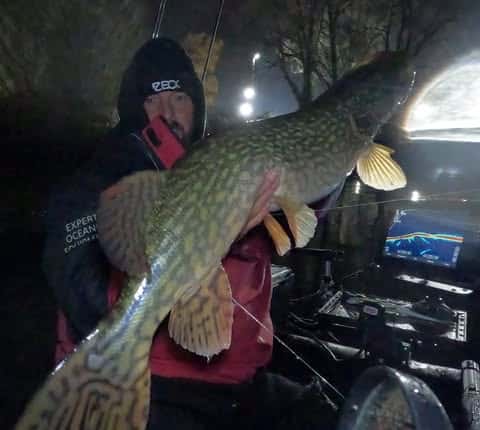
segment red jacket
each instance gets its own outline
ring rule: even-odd
[[[272,334],[273,328],[270,316],[271,286],[270,257],[272,249],[270,241],[263,229],[257,228],[239,242],[233,245],[231,251],[222,262],[230,281],[233,297],[269,329],[264,329],[240,308],[235,306],[231,347],[211,359],[209,363],[203,358],[189,352],[174,343],[170,337],[165,322],[160,326],[153,340],[150,359],[152,374],[167,377],[185,378],[215,383],[239,383],[250,379],[258,368],[265,366],[271,359],[273,344]],[[74,344],[69,337],[65,317],[60,313],[57,328],[58,336],[56,352],[56,363],[61,360],[74,349]],[[124,274],[113,269],[109,287],[109,301],[112,306],[119,297],[120,287],[123,282]]]

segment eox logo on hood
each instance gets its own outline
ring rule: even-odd
[[[173,91],[181,88],[180,83],[179,85],[179,80],[164,80],[160,81],[157,81],[152,83],[152,89],[156,92],[166,91],[169,90]]]

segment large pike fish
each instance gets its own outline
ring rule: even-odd
[[[122,180],[102,195],[97,216],[100,241],[112,263],[130,275],[117,306],[78,347],[75,352],[56,368],[28,405],[16,429],[117,429],[143,429],[147,422],[150,392],[149,353],[152,338],[158,326],[169,315],[169,331],[174,340],[188,350],[209,357],[229,347],[233,313],[232,298],[228,278],[222,268],[221,261],[245,224],[265,172],[272,170],[280,172],[280,186],[275,194],[273,210],[282,209],[286,216],[295,243],[270,214],[264,222],[280,254],[284,254],[292,246],[302,247],[312,238],[316,227],[316,217],[306,204],[326,196],[356,167],[360,178],[371,187],[388,190],[405,186],[406,180],[401,168],[391,159],[392,150],[372,142],[377,131],[406,98],[413,83],[413,73],[404,54],[395,53],[382,55],[350,73],[308,107],[295,113],[259,122],[253,122],[202,142],[171,171],[138,173]]]

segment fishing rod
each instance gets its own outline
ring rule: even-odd
[[[219,7],[217,13],[215,22],[211,37],[207,55],[205,61],[202,73],[201,80],[204,93],[205,91],[205,85],[207,76],[208,68],[216,38],[222,15],[224,6],[224,0],[219,1]],[[162,23],[166,8],[167,0],[161,0],[158,9],[155,21],[154,28],[152,35],[152,39],[158,38],[160,34],[161,23]],[[203,121],[201,138],[203,139],[206,135],[207,123],[207,109],[205,106],[205,111]]]
[[[211,55],[216,38],[223,11],[224,4],[224,0],[220,0],[216,18],[210,42],[209,47],[202,74],[201,81],[205,93],[205,86],[208,69],[208,66],[210,61]],[[202,139],[205,138],[207,126],[207,110],[205,106],[205,112],[203,122]]]
[[[165,13],[166,3],[167,5],[167,0],[161,0],[160,2],[155,21],[154,28],[152,35],[152,39],[156,39],[159,38],[161,25]]]

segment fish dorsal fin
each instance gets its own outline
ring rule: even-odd
[[[194,353],[208,358],[230,347],[233,318],[233,306],[231,289],[228,277],[222,266],[216,267],[204,278],[194,293],[191,287],[175,304],[171,311],[168,326],[170,335],[177,344]]]
[[[124,178],[106,190],[101,194],[97,214],[97,228],[99,241],[107,257],[114,266],[130,275],[140,275],[148,269],[147,260],[145,252],[144,229],[146,224],[145,220],[154,204],[160,199],[166,178],[165,172],[143,171]]]
[[[267,214],[263,222],[269,233],[272,239],[276,249],[278,255],[282,256],[286,254],[291,248],[291,242],[289,237],[283,228],[280,224],[271,214]]]
[[[314,236],[317,224],[317,218],[314,211],[306,205],[300,202],[298,202],[288,197],[279,196],[274,198],[275,201],[285,214],[287,218],[288,224],[295,240],[295,247],[304,247],[310,240]]]
[[[390,156],[395,152],[390,148],[373,142],[369,149],[361,156],[357,162],[357,172],[360,178],[365,184],[377,189],[389,191],[405,187],[407,182],[406,177],[401,167]]]

